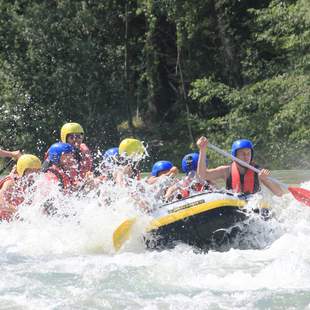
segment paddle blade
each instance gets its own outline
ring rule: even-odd
[[[136,219],[132,218],[134,219],[129,219],[125,220],[122,224],[121,223],[118,227],[114,232],[113,235],[113,241],[114,249],[117,251],[121,248],[124,243],[129,239],[132,229],[133,226],[136,220]]]
[[[288,189],[293,195],[296,199],[297,200],[308,206],[310,206],[310,191],[303,188],[301,188],[289,187]]]

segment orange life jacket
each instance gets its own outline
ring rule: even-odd
[[[241,176],[236,161],[231,164],[230,170],[230,174],[226,182],[226,188],[229,189],[233,190],[234,192],[239,193],[252,194],[257,192],[260,190],[260,186],[258,176],[258,174],[253,171],[249,169],[247,169],[245,174]]]

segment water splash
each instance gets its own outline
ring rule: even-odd
[[[210,251],[206,253],[194,251],[192,247],[181,244],[172,249],[159,251],[146,251],[141,236],[149,217],[139,210],[131,195],[137,184],[133,183],[130,189],[105,183],[100,188],[81,197],[65,197],[55,188],[53,194],[58,211],[55,216],[47,216],[42,212],[45,196],[39,197],[30,206],[24,205],[20,210],[20,220],[0,223],[0,261],[1,267],[0,300],[2,307],[60,309],[84,308],[101,309],[145,308],[156,309],[258,309],[275,308],[282,309],[286,307],[303,309],[309,307],[310,271],[310,233],[309,229],[310,209],[300,204],[289,193],[281,198],[264,195],[255,195],[249,203],[247,208],[255,208],[264,200],[273,210],[273,218],[263,223],[255,212],[248,222],[249,232],[253,232],[245,237],[244,242],[254,242],[255,247],[244,250],[232,249],[226,252]],[[113,231],[124,219],[136,216],[138,220],[131,238],[117,255],[114,255],[111,237]],[[144,185],[144,197],[152,201],[152,188]],[[306,188],[310,188],[310,182],[301,185]]]
[[[56,186],[48,189],[44,186],[34,193],[29,191],[28,198],[20,208],[18,215],[19,219],[9,223],[1,222],[0,237],[7,253],[24,253],[28,255],[63,254],[113,254],[112,235],[116,228],[127,218],[137,218],[130,239],[121,251],[145,252],[143,237],[144,231],[151,219],[150,214],[144,211],[150,211],[162,202],[159,197],[162,188],[172,181],[164,177],[161,182],[152,186],[140,181],[131,181],[127,187],[116,185],[112,182],[108,181],[101,184],[94,190],[89,191],[83,195],[67,196],[62,194]],[[301,235],[308,236],[310,232],[309,224],[310,216],[310,209],[296,202],[289,193],[280,199],[266,193],[254,195],[247,205],[248,210],[257,209],[262,203],[270,205],[273,214],[268,221],[262,220],[261,215],[254,213],[243,223],[242,231],[232,245],[232,248],[251,249],[263,249],[272,245],[276,241],[281,243],[281,238],[297,238]],[[43,211],[47,201],[52,200],[57,210],[55,216],[47,216]],[[117,167],[107,162],[99,167],[104,173],[113,174]],[[310,188],[310,182],[302,184],[305,188]],[[141,208],[141,200],[147,208]],[[37,183],[43,182],[39,177]]]

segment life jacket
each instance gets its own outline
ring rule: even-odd
[[[12,218],[14,212],[10,209],[6,208],[1,208],[0,211],[0,221],[7,220],[5,221],[10,221]],[[15,179],[11,176],[9,175],[0,180],[0,188],[1,190],[5,182],[14,180]],[[5,193],[4,196],[4,200],[7,201],[8,197],[8,193]],[[17,202],[18,204],[18,201],[14,201],[14,206]]]
[[[6,189],[3,194],[3,200],[5,204],[9,205],[9,208],[5,207],[0,209],[0,221],[3,220],[10,221],[13,217],[19,206],[20,205],[24,202],[27,189],[30,185],[27,179],[15,177],[11,175],[10,175],[1,180],[0,188],[1,186],[1,189],[6,181],[14,181],[14,183],[12,187]]]
[[[110,178],[106,175],[101,175],[95,178],[97,179],[97,180],[102,182],[106,182],[110,179],[112,178]]]
[[[79,177],[80,179],[84,179],[87,173],[88,172],[92,171],[93,167],[93,161],[90,150],[89,149],[86,144],[82,143],[79,148],[80,149],[74,149],[76,150],[75,155],[75,157],[78,162]],[[45,152],[44,157],[44,161],[48,161],[48,152]],[[48,164],[48,162],[45,166],[44,164],[43,172],[45,172],[44,169]]]
[[[233,190],[234,192],[248,194],[253,194],[259,191],[260,191],[260,184],[258,176],[258,174],[253,171],[249,169],[247,169],[245,174],[244,175],[240,174],[237,163],[233,162],[230,166],[229,176],[228,177],[226,181],[226,189]],[[254,165],[255,168],[258,168],[258,166]]]
[[[13,180],[12,176],[9,175],[0,180],[0,188],[1,190],[5,182]]]
[[[3,208],[1,209],[0,210],[0,221],[4,221],[2,220],[8,221],[8,222],[12,220],[14,212],[13,210],[7,208]]]
[[[14,183],[12,187],[5,190],[3,194],[3,198],[4,202],[15,208],[16,208],[21,204],[24,202],[24,198],[26,189],[28,184],[22,183],[20,179],[19,179],[14,182]],[[15,180],[10,176],[8,176],[6,181],[11,180]],[[3,182],[2,187],[4,183],[5,182]]]
[[[189,197],[191,192],[201,192],[205,190],[206,188],[207,187],[203,184],[196,182],[189,187],[191,188],[182,188],[180,191],[181,197],[182,199],[187,198]]]
[[[77,151],[76,158],[78,162],[79,177],[80,179],[84,179],[87,173],[92,171],[93,165],[93,161],[90,150],[89,149],[86,144],[82,143]]]
[[[61,189],[65,190],[65,191],[70,189],[73,183],[74,183],[71,177],[61,168],[55,165],[53,165],[47,169],[45,173],[46,173],[46,178],[50,181],[56,181],[60,187]]]

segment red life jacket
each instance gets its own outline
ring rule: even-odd
[[[24,202],[24,198],[25,192],[27,186],[24,182],[24,184],[18,180],[17,180],[12,187],[7,189],[3,194],[3,196],[4,202],[16,208],[21,204]],[[7,179],[8,180],[14,180],[13,178],[9,176]]]
[[[79,148],[80,149],[76,149],[79,154],[76,154],[76,158],[78,162],[78,169],[79,171],[78,176],[80,179],[84,179],[87,173],[88,172],[92,171],[93,165],[93,161],[90,150],[89,149],[86,144],[82,143]],[[44,156],[44,160],[47,160],[48,158],[48,152],[46,152]]]
[[[50,181],[58,183],[60,187],[64,190],[66,190],[70,189],[74,182],[72,178],[67,174],[65,173],[63,169],[55,165],[53,165],[47,169],[46,174],[46,178]]]
[[[13,211],[11,209],[5,208],[1,208],[0,211],[0,221],[4,220],[9,221],[11,220],[13,215]],[[5,182],[13,180],[15,180],[9,175],[0,180],[0,189],[2,188]],[[4,194],[4,199],[7,200],[7,194]],[[17,202],[14,202],[14,206],[15,204]]]
[[[13,180],[12,176],[9,175],[0,180],[0,188],[1,190],[5,182],[9,181],[10,179],[10,181]]]
[[[230,174],[228,178],[226,183],[226,187],[227,189],[231,189],[235,192],[237,193],[241,193],[252,194],[260,190],[259,180],[258,177],[257,173],[256,173],[249,169],[247,169],[245,174],[243,177],[243,181],[239,170],[236,162],[232,162],[230,170]]]
[[[0,221],[4,221],[2,220],[8,221],[12,220],[12,219],[14,212],[13,210],[6,208],[2,208],[4,209],[0,209]]]
[[[86,144],[82,143],[79,149],[81,157],[79,161],[79,177],[82,179],[84,179],[87,173],[92,171],[93,163],[93,162],[90,150],[89,149]]]
[[[196,192],[200,192],[204,190],[205,189],[203,184],[199,183],[193,183],[191,187],[192,191]],[[181,189],[180,191],[182,198],[188,198],[190,195],[190,189],[186,188],[185,189]]]

